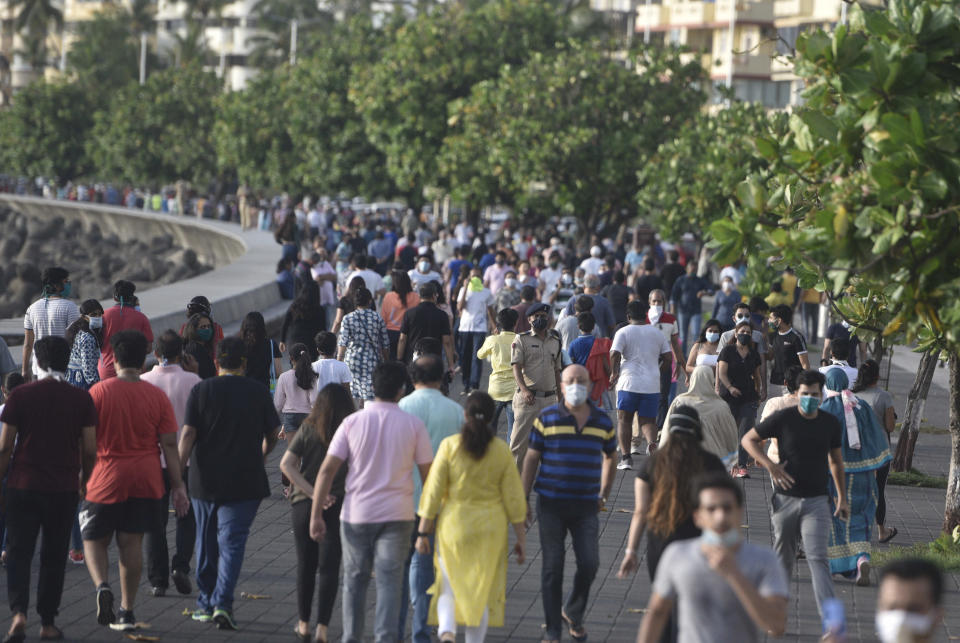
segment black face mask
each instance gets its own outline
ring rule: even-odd
[[[531,322],[531,326],[534,330],[539,331],[545,330],[548,325],[548,318],[541,316],[534,318]]]
[[[751,335],[747,333],[739,333],[736,337],[738,343],[745,346],[749,344],[751,340]]]

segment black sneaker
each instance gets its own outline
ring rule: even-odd
[[[110,624],[111,629],[118,631],[131,631],[136,629],[136,620],[133,611],[120,608],[118,611],[117,619],[115,623]]]
[[[152,586],[151,592],[154,597],[164,597],[168,588],[159,586]]]
[[[96,597],[97,603],[97,622],[101,625],[108,625],[114,623],[116,619],[113,607],[114,597],[108,584],[101,584],[97,589]]]
[[[174,570],[171,576],[177,591],[181,594],[190,594],[192,590],[192,587],[189,575],[186,571],[178,570]]]
[[[622,455],[618,464],[617,467],[618,470],[633,470],[633,464],[632,457],[628,455]]]

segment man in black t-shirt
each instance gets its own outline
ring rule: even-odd
[[[746,434],[741,442],[744,449],[768,471],[775,487],[772,502],[772,521],[774,529],[774,546],[790,580],[792,574],[798,537],[802,537],[804,549],[812,577],[815,597],[821,614],[824,600],[835,596],[827,553],[828,541],[832,524],[828,495],[828,478],[832,476],[838,495],[834,515],[846,521],[849,517],[842,451],[842,428],[835,416],[818,411],[825,378],[819,371],[806,370],[797,377],[799,405],[775,413]],[[762,440],[777,438],[780,464],[773,462],[763,451]]]
[[[449,371],[453,371],[455,367],[455,356],[449,318],[446,313],[437,306],[437,299],[439,291],[439,284],[433,281],[429,281],[422,284],[418,289],[421,303],[405,312],[401,325],[397,353],[405,363],[410,364],[412,360],[414,347],[419,339],[427,337],[435,338],[441,341],[445,352]]]
[[[271,494],[263,461],[277,443],[280,421],[268,390],[255,380],[243,376],[247,349],[241,338],[227,337],[218,344],[217,353],[220,376],[205,380],[194,386],[188,398],[179,449],[180,460],[185,463],[192,458],[189,474],[189,485],[197,526],[197,606],[192,620],[216,623],[219,629],[237,630],[232,611],[235,587],[239,577],[249,531],[261,500]]]
[[[810,368],[805,338],[792,325],[792,308],[782,303],[771,310],[768,321],[772,331],[770,342],[770,348],[774,362],[774,366],[770,374],[770,383],[778,386],[782,384],[786,370],[795,365],[800,366],[804,369]]]

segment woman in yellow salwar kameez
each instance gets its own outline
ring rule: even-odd
[[[428,538],[436,525],[435,583],[428,591],[432,596],[428,623],[439,626],[440,641],[455,641],[457,624],[464,626],[467,643],[478,643],[484,640],[487,628],[503,626],[508,548],[508,522],[513,524],[517,542],[514,548],[518,563],[523,564],[525,552],[525,522],[527,506],[518,472],[507,444],[496,436],[491,426],[496,404],[487,393],[474,392],[465,401],[465,424],[460,434],[446,438],[440,445],[425,484],[418,511],[421,517],[416,547],[421,554],[429,553],[430,546]]]

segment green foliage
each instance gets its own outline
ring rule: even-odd
[[[753,175],[738,187],[733,218],[710,225],[719,262],[746,255],[758,260],[773,256],[796,267],[803,286],[817,285],[835,298],[854,285],[853,297],[868,297],[863,309],[881,302],[890,319],[878,330],[885,336],[917,341],[920,348],[960,349],[960,197],[960,74],[957,66],[960,61],[960,14],[955,3],[936,0],[895,0],[880,12],[851,7],[851,27],[838,26],[833,33],[817,32],[802,35],[797,42],[796,72],[806,81],[805,104],[791,115],[786,137],[758,139],[758,150],[770,163],[770,173]],[[863,320],[875,326],[881,316]]]
[[[638,60],[641,74],[612,59],[601,45],[572,42],[557,53],[536,53],[524,66],[504,65],[499,78],[476,84],[469,98],[451,105],[450,130],[441,158],[443,172],[459,198],[476,203],[504,202],[520,207],[580,216],[589,228],[633,210],[638,186],[637,173],[649,154],[700,108],[705,98],[698,86],[705,79],[699,64],[683,64],[677,51],[647,50]]]
[[[11,106],[0,113],[0,147],[5,171],[28,176],[58,177],[62,180],[68,180],[84,174],[88,166],[84,145],[93,124],[92,108],[87,94],[75,84],[36,82],[21,90]]]
[[[273,69],[288,61],[290,57],[291,41],[291,22],[297,19],[297,58],[302,60],[316,52],[319,47],[331,34],[334,29],[334,16],[329,12],[321,9],[315,0],[258,0],[253,8],[259,30],[258,34],[248,39],[247,44],[253,47],[249,55],[249,63],[263,69]]]
[[[663,238],[676,240],[686,233],[691,233],[701,239],[711,223],[728,216],[737,186],[751,174],[764,171],[767,161],[757,153],[758,147],[785,134],[787,118],[783,113],[768,115],[761,104],[737,102],[715,113],[701,112],[680,127],[675,136],[660,146],[655,154],[640,168],[637,198],[640,214],[648,217]]]
[[[945,477],[939,476],[930,476],[918,471],[914,468],[907,472],[901,472],[891,471],[888,477],[888,484],[900,486],[909,486],[923,488],[929,488],[946,489],[947,481]]]
[[[932,561],[945,571],[960,571],[960,539],[957,534],[942,533],[935,541],[928,543],[918,543],[909,547],[892,547],[887,550],[876,553],[872,558],[872,562],[879,567],[898,559],[918,557]]]
[[[424,187],[441,185],[437,161],[443,141],[448,133],[448,103],[467,97],[475,83],[496,77],[503,65],[520,66],[536,52],[552,50],[561,35],[561,22],[551,7],[540,0],[494,0],[474,8],[458,3],[446,4],[420,16],[397,30],[394,40],[383,47],[377,62],[357,70],[351,81],[351,96],[364,120],[369,139],[386,155],[388,171],[402,191],[419,198]]]
[[[145,85],[129,84],[114,97],[109,108],[95,113],[95,124],[88,143],[88,150],[100,176],[145,185],[155,185],[182,179],[203,183],[212,177],[216,169],[212,133],[217,99],[221,87],[215,76],[196,66],[160,71],[150,76]]]
[[[384,156],[367,140],[363,122],[347,97],[349,81],[355,65],[376,55],[379,37],[367,24],[355,23],[347,34],[342,32],[327,40],[314,55],[292,67],[286,66],[256,78],[245,91],[224,96],[217,118],[215,134],[218,162],[223,169],[235,169],[240,180],[251,185],[295,192],[304,191],[332,194],[340,192],[388,197],[396,192],[386,172]]]
[[[138,33],[134,27],[132,16],[126,9],[113,8],[97,13],[91,20],[78,22],[76,38],[67,55],[68,70],[89,95],[104,104],[126,85],[139,79],[140,46]],[[147,68],[156,68],[156,62],[151,55]]]

